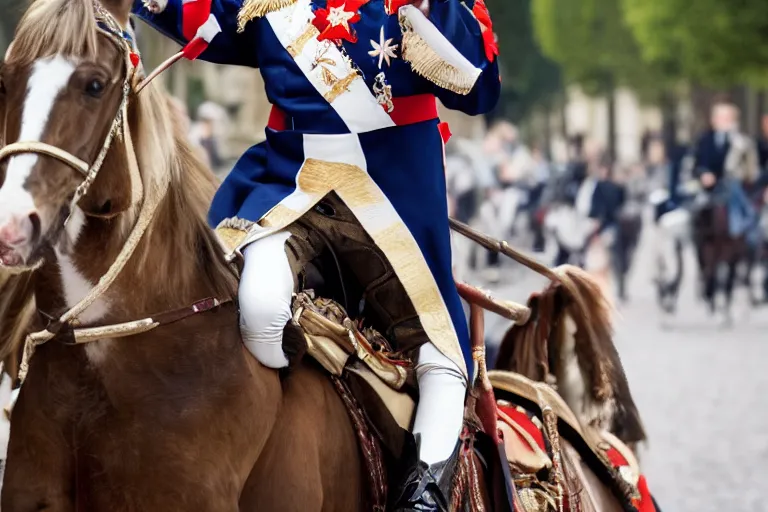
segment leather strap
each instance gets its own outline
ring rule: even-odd
[[[148,332],[162,326],[173,324],[199,314],[211,311],[223,305],[233,303],[232,299],[220,300],[216,298],[207,298],[190,305],[164,312],[142,319],[125,323],[93,327],[77,328],[73,330],[72,344],[84,344],[108,338],[122,338]],[[49,328],[50,332],[59,330]]]
[[[37,141],[27,141],[25,142],[18,142],[10,144],[0,149],[0,162],[12,156],[22,154],[41,154],[52,157],[66,164],[87,177],[89,173],[90,165],[84,161],[61,149],[45,143]]]

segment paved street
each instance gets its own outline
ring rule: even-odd
[[[639,253],[631,283],[631,302],[617,312],[617,342],[633,393],[649,433],[649,444],[641,455],[641,463],[648,477],[650,486],[664,512],[756,512],[768,511],[768,420],[766,392],[768,388],[768,311],[749,312],[743,290],[735,310],[735,327],[726,330],[705,315],[703,306],[695,301],[690,264],[681,296],[680,310],[675,317],[662,322],[654,301],[651,279],[652,261],[649,254],[654,241],[647,235]],[[540,284],[523,276],[517,284],[502,286],[499,294],[523,302],[528,292]],[[490,329],[501,331],[505,327],[496,323]]]

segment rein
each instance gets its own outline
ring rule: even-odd
[[[78,317],[109,289],[131,258],[152,221],[159,205],[169,190],[170,180],[163,180],[157,193],[144,195],[141,176],[128,122],[128,107],[131,97],[139,93],[159,72],[154,73],[139,83],[137,79],[138,54],[131,39],[112,15],[94,0],[98,30],[112,41],[125,55],[126,74],[123,83],[121,101],[108,133],[94,162],[90,164],[62,149],[42,142],[24,141],[13,143],[0,149],[0,162],[18,154],[39,154],[57,159],[84,176],[84,180],[76,190],[71,202],[70,215],[65,221],[65,227],[71,217],[71,213],[93,184],[115,139],[122,141],[125,146],[131,180],[134,205],[142,201],[140,213],[124,245],[112,265],[85,297],[48,326],[45,330],[27,335],[19,371],[19,379],[22,384],[28,373],[30,361],[37,347],[53,339],[66,328],[71,329],[73,344],[83,344],[107,338],[120,338],[148,332],[158,327],[179,321],[196,314],[212,310],[228,302],[213,298],[203,300],[189,306],[132,322],[89,328],[71,328],[78,324]]]

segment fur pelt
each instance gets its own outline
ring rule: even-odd
[[[503,338],[495,368],[517,372],[533,380],[553,384],[583,424],[607,429],[626,443],[632,444],[645,440],[646,436],[639,414],[630,392],[628,382],[612,337],[611,309],[598,284],[584,270],[567,265],[556,269],[558,280],[550,284],[543,292],[532,295],[528,302],[533,317],[525,325],[512,327]]]

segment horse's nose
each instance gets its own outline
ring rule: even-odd
[[[11,214],[4,222],[0,223],[0,244],[10,248],[17,248],[33,241],[40,229],[40,219],[37,211],[30,211],[23,214]]]

